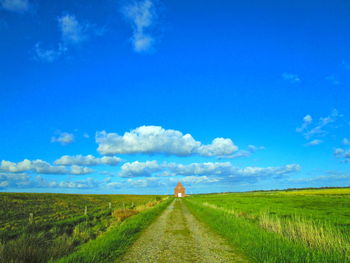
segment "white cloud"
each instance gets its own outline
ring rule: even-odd
[[[337,157],[342,157],[345,152],[345,150],[341,148],[337,148],[336,150],[335,148],[334,155]]]
[[[313,127],[309,128],[312,121],[312,119],[310,115],[305,116],[303,120],[303,123],[301,127],[296,129],[297,132],[302,133],[305,138],[305,139],[309,139],[315,136],[323,136],[327,134],[327,131],[324,129],[329,126],[331,125],[329,124],[335,123],[339,118],[343,116],[335,109],[334,109],[329,116],[320,118],[318,123],[313,126]]]
[[[71,181],[48,181],[43,178],[39,176],[38,176],[34,179],[37,179],[32,183],[35,187],[54,188],[83,189],[95,189],[100,187],[101,183],[101,182],[94,180],[96,179],[90,178],[90,177],[83,180]]]
[[[55,61],[62,55],[67,51],[67,48],[60,43],[59,44],[57,49],[43,49],[40,44],[41,43],[36,43],[35,47],[34,48],[34,53],[35,57],[37,60],[49,63],[51,63]]]
[[[143,52],[147,51],[151,49],[155,41],[154,37],[151,34],[151,30],[155,23],[157,18],[157,13],[156,15],[155,7],[153,2],[149,0],[142,1],[135,1],[128,5],[123,8],[122,11],[123,14],[127,20],[132,26],[133,31],[133,35],[131,39],[135,52]]]
[[[296,129],[297,132],[302,132],[306,129],[307,129],[310,124],[311,124],[313,120],[311,115],[307,115],[305,116],[304,116],[302,125],[301,127]]]
[[[103,34],[102,30],[93,25],[86,23],[79,22],[75,15],[70,14],[66,14],[57,18],[58,27],[61,34],[61,40],[57,43],[57,48],[53,48],[47,49],[42,48],[40,43],[36,43],[34,50],[35,58],[41,61],[51,63],[49,62],[53,62],[67,53],[72,46],[77,46],[83,42],[88,40],[91,35],[95,35],[99,36]]]
[[[17,187],[25,186],[30,184],[30,179],[28,175],[24,173],[16,173],[4,172],[0,172],[0,188],[4,188],[12,186]]]
[[[0,7],[6,10],[19,13],[24,13],[30,10],[30,4],[28,0],[1,0],[0,3]]]
[[[91,173],[94,171],[91,168],[79,166],[77,165],[73,165],[72,164],[70,173],[74,175],[82,175]]]
[[[231,139],[219,138],[215,138],[210,145],[201,145],[198,149],[197,151],[199,155],[206,156],[220,156],[229,155],[231,154],[238,149],[238,147],[234,145]]]
[[[226,156],[222,156],[218,158],[221,159],[234,159],[244,157],[249,157],[254,153],[259,150],[263,150],[266,148],[263,146],[259,146],[259,147],[252,145],[248,145],[248,149],[246,150],[240,150],[236,153],[232,155]]]
[[[75,138],[73,134],[65,132],[61,132],[57,135],[59,136],[54,136],[51,138],[51,142],[58,142],[62,144],[62,145],[66,145],[71,143],[74,142]]]
[[[160,164],[156,161],[139,162],[137,161],[132,163],[125,163],[123,166],[119,176],[124,177],[143,177],[162,176],[160,177],[169,176],[212,176],[219,177],[221,176],[239,179],[249,178],[261,178],[263,177],[278,178],[287,174],[298,171],[301,169],[300,165],[293,164],[277,167],[269,167],[265,168],[257,167],[249,167],[243,168],[235,167],[229,162],[212,162],[200,163],[182,164],[165,162]]]
[[[92,170],[88,168],[75,165],[73,165],[70,170],[63,166],[53,166],[46,162],[41,160],[35,160],[31,161],[31,160],[26,159],[22,161],[17,163],[4,160],[1,161],[0,170],[13,173],[26,172],[34,172],[38,174],[75,174],[73,175],[87,174],[92,172]]]
[[[134,154],[138,153],[151,154],[161,154],[183,156],[199,155],[206,156],[227,155],[231,154],[239,148],[233,144],[232,139],[217,138],[213,140],[211,144],[207,145],[202,145],[202,143],[196,140],[189,134],[183,134],[179,131],[170,129],[166,130],[159,126],[142,126],[128,132],[125,132],[123,136],[121,136],[115,133],[107,133],[104,131],[96,133],[96,141],[98,144],[98,152],[105,155],[114,154]]]
[[[66,44],[78,44],[86,40],[87,39],[86,30],[86,25],[83,25],[79,23],[75,16],[70,14],[66,14],[58,18],[58,23],[62,36],[62,41]]]
[[[311,141],[306,144],[306,146],[315,146],[320,144],[324,142],[323,141],[318,139],[315,139]]]
[[[301,80],[298,75],[290,73],[286,73],[286,72],[282,74],[282,77],[283,79],[292,83],[297,83],[301,82]]]
[[[348,138],[344,138],[342,141],[342,144],[348,146],[346,145],[350,145],[350,142]]]
[[[137,161],[130,163],[126,163],[121,166],[121,171],[119,174],[120,177],[144,177],[151,176],[156,172],[160,171],[161,169],[160,165],[155,161],[150,161],[142,162]]]
[[[112,156],[114,157],[103,156],[105,157],[97,158],[91,155],[83,156],[84,155],[80,155],[72,156],[66,155],[61,157],[54,162],[57,165],[81,165],[85,166],[106,165],[115,165],[119,164],[122,160],[118,157]]]
[[[221,179],[212,177],[206,176],[188,176],[186,177],[181,179],[181,182],[184,183],[194,184],[205,183],[214,183],[220,181],[220,180]],[[171,181],[175,182],[179,180],[177,179],[173,178],[175,179],[171,179]]]
[[[342,159],[342,162],[347,163],[349,163],[350,161],[350,150],[346,150],[341,148],[336,148],[334,152],[334,156],[337,158]]]

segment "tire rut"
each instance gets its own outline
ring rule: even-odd
[[[186,207],[181,199],[175,199],[157,219],[143,232],[139,238],[119,262],[132,263],[177,263],[181,262],[202,263],[229,262],[249,262],[239,255],[228,245],[224,239],[211,231],[194,217]]]

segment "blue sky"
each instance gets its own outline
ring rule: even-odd
[[[0,0],[0,191],[86,193],[171,193],[179,179],[191,193],[270,189],[294,187],[350,186],[350,92],[350,1],[214,1],[164,1],[151,0],[129,1],[125,0],[81,1]]]

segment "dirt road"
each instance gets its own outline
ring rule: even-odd
[[[176,199],[150,227],[144,232],[127,253],[119,262],[132,263],[180,263],[189,262],[193,263],[238,262],[248,262],[244,258],[236,254],[232,248],[219,236],[213,232],[195,218],[186,207],[181,199]]]

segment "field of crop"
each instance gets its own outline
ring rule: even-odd
[[[254,262],[350,262],[350,188],[340,189],[319,189],[292,191],[280,191],[201,195],[195,195],[186,199],[186,203],[192,212],[201,220],[207,223],[217,232],[228,239],[232,245],[238,248]]]
[[[112,229],[118,228],[126,218],[152,209],[159,204],[164,197],[157,196],[135,195],[93,195],[47,194],[7,193],[0,193],[0,262],[47,262],[51,260],[57,259],[76,251],[86,242],[95,239],[104,234]],[[139,228],[142,224],[146,225],[146,221],[140,221]],[[139,218],[144,217],[141,214]]]

